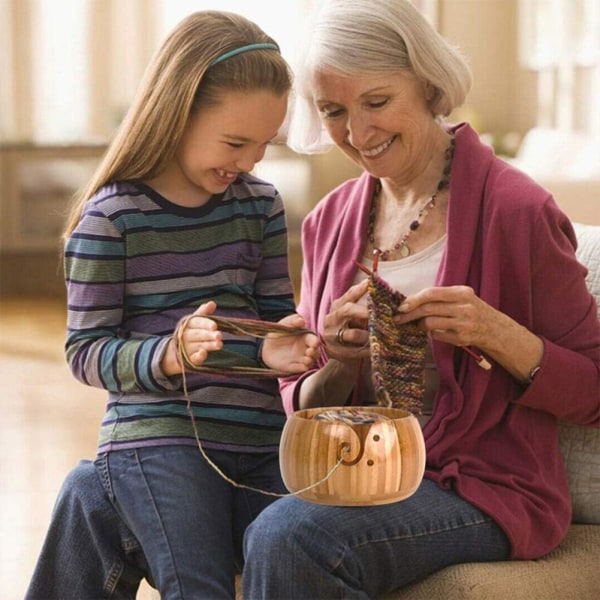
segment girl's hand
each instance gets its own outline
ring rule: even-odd
[[[328,357],[342,361],[353,361],[369,356],[368,335],[368,312],[366,304],[359,304],[359,300],[367,293],[368,281],[364,280],[348,289],[346,293],[332,303],[331,310],[324,320],[323,327],[323,338],[325,342]]]
[[[293,373],[301,373],[307,371],[313,364],[319,354],[319,339],[315,334],[309,333],[301,335],[288,335],[277,333],[269,333],[264,341],[262,351],[262,361],[271,369]],[[283,325],[301,328],[305,326],[304,318],[297,314],[292,314],[279,321]]]
[[[209,352],[219,350],[223,347],[222,334],[217,328],[217,324],[208,317],[215,312],[217,305],[213,300],[200,306],[191,316],[188,320],[181,336],[181,343],[191,363],[200,366],[206,359]],[[172,339],[167,347],[161,366],[164,373],[168,376],[181,373],[183,368],[180,363],[176,348],[175,341]]]
[[[367,291],[369,281],[365,280],[348,289],[342,296],[333,302],[329,313],[324,317],[322,338],[328,359],[325,365],[304,379],[301,385],[297,404],[301,409],[325,406],[337,406],[345,404],[351,396],[357,377],[362,377],[360,359],[370,360],[370,348],[368,342],[368,309],[365,303],[359,303]]]

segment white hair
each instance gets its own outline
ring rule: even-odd
[[[463,103],[472,83],[470,68],[458,49],[447,42],[409,0],[325,0],[312,25],[301,60],[296,67],[296,87],[287,141],[288,145],[297,152],[312,153],[325,151],[332,143],[322,124],[312,98],[311,81],[315,71],[332,72],[347,76],[358,77],[404,72],[409,72],[436,91],[429,105],[433,115],[440,118],[446,116]]]

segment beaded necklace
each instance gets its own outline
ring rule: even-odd
[[[410,224],[408,230],[392,248],[384,250],[376,246],[374,234],[377,199],[381,190],[381,182],[377,181],[374,191],[369,214],[368,231],[368,239],[373,247],[373,254],[375,259],[388,260],[391,254],[399,250],[400,258],[405,258],[409,256],[411,251],[407,243],[407,241],[411,234],[418,229],[425,218],[436,205],[437,195],[443,190],[449,187],[451,167],[455,144],[455,139],[453,135],[445,152],[445,158],[446,160],[441,179],[438,184],[436,189],[430,199],[419,211],[416,218]]]

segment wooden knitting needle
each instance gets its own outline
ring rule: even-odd
[[[458,346],[463,350],[472,357],[481,368],[485,370],[491,370],[492,366],[490,362],[482,355],[475,352],[467,346]],[[366,274],[367,276],[371,277],[375,274],[375,269],[372,271],[357,261],[354,261],[356,266]]]

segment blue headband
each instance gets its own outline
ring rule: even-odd
[[[271,43],[254,43],[237,48],[224,53],[216,58],[211,64],[210,67],[236,55],[249,51],[253,50],[264,49],[279,50],[275,44]]]

